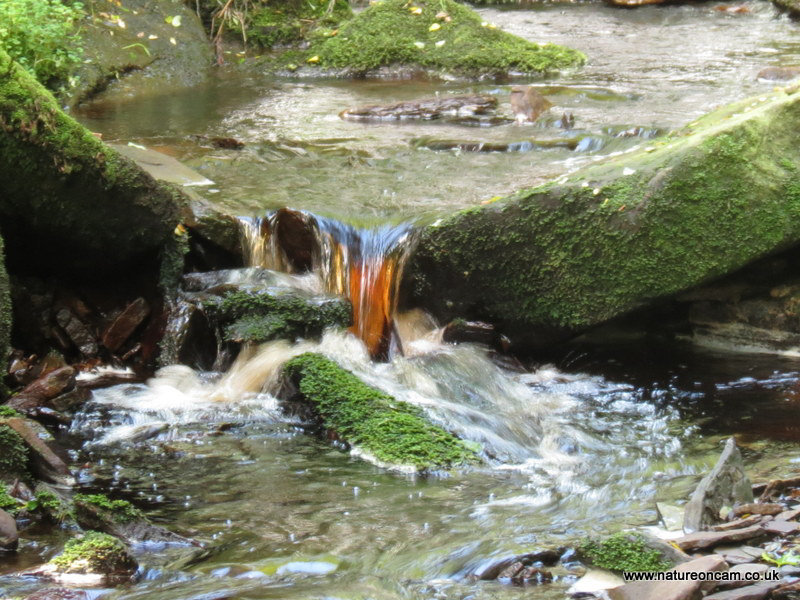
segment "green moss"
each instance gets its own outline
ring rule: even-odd
[[[247,29],[247,37],[248,41],[268,48],[280,44],[285,45],[301,41],[313,30],[320,27],[327,28],[328,33],[342,21],[352,17],[352,11],[347,0],[336,0],[330,12],[328,10],[329,0],[290,0],[279,3],[268,3],[256,5],[250,14]]]
[[[268,293],[254,293],[237,291],[227,294],[216,308],[219,319],[224,325],[224,334],[226,339],[234,341],[259,343],[275,339],[294,339],[298,337],[311,337],[320,335],[324,329],[331,327],[343,328],[349,326],[352,320],[352,312],[350,304],[345,300],[333,300],[317,301],[290,294],[276,295]]]
[[[13,515],[21,508],[21,504],[14,498],[9,495],[4,488],[4,486],[0,485],[0,510],[3,510]]]
[[[25,416],[15,409],[8,406],[0,406],[0,418],[22,418]]]
[[[35,498],[25,505],[25,509],[30,512],[37,512],[41,514],[55,522],[74,521],[74,514],[71,505],[63,500],[57,495],[48,489],[38,489],[45,485],[41,483],[37,488]]]
[[[540,346],[739,268],[752,261],[800,241],[800,190],[793,165],[800,164],[800,149],[790,133],[793,124],[800,124],[800,96],[780,92],[730,105],[645,150],[625,154],[588,167],[564,181],[521,192],[487,206],[461,212],[424,231],[408,269],[414,298],[444,320],[457,315],[496,323],[522,345]]]
[[[124,544],[110,535],[94,531],[90,531],[81,537],[68,541],[62,553],[53,558],[50,562],[64,572],[81,573],[104,573],[125,572],[135,570],[136,564],[129,554]]]
[[[76,494],[73,499],[76,505],[84,504],[88,504],[109,514],[112,521],[119,523],[125,523],[141,519],[145,519],[143,513],[129,502],[122,499],[112,500],[103,494],[94,494],[90,495]]]
[[[332,361],[318,354],[306,353],[291,359],[284,367],[284,374],[297,385],[300,393],[306,401],[312,404],[326,429],[333,431],[344,441],[360,448],[375,456],[378,460],[397,465],[412,465],[420,469],[433,469],[477,462],[477,455],[463,442],[448,432],[429,423],[421,410],[366,385],[355,376]]]
[[[578,549],[582,558],[594,566],[615,571],[637,572],[642,571],[664,571],[674,566],[665,559],[658,550],[647,547],[644,539],[641,535],[634,533],[619,532],[599,541],[591,539],[583,542]]]
[[[551,44],[536,44],[494,28],[472,10],[451,0],[381,0],[349,21],[342,24],[336,33],[321,34],[314,39],[309,50],[302,55],[292,54],[284,56],[285,63],[296,62],[332,69],[345,69],[359,75],[386,66],[410,66],[471,76],[515,73],[538,74],[581,65],[586,57],[578,51]]]
[[[4,424],[0,423],[0,478],[7,477],[25,476],[27,474],[28,456],[28,450],[26,445],[22,438],[12,429]]]

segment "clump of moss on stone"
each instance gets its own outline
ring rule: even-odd
[[[18,411],[8,406],[0,406],[0,418],[23,418],[24,416]]]
[[[217,306],[220,322],[224,324],[224,337],[230,341],[259,343],[276,339],[293,339],[297,337],[312,337],[320,335],[324,329],[331,327],[346,328],[352,323],[352,310],[349,303],[342,299],[319,301],[290,294],[277,294],[237,291],[227,294]]]
[[[8,494],[1,484],[0,486],[0,510],[3,510],[12,514],[12,515],[16,513],[21,506],[19,502]]]
[[[305,56],[308,64],[335,69],[346,69],[358,74],[384,67],[403,65],[472,76],[481,75],[499,75],[511,73],[538,74],[581,65],[586,59],[581,52],[552,44],[539,45],[502,31],[483,21],[476,12],[451,0],[382,0],[342,25],[334,35],[330,32],[315,38]]]
[[[28,449],[23,439],[12,429],[4,424],[0,423],[0,476],[10,477],[19,476],[23,476],[27,474],[28,457]]]
[[[70,520],[74,520],[74,514],[71,505],[63,500],[56,494],[46,489],[36,489],[35,498],[27,503],[24,508],[30,512],[37,512],[41,514],[55,522],[62,522]]]
[[[249,23],[247,27],[247,41],[267,48],[277,45],[286,45],[300,42],[315,28],[325,28],[328,33],[341,22],[352,17],[352,11],[347,0],[336,0],[329,12],[329,0],[290,0],[278,3],[273,2],[257,4],[249,15]]]
[[[311,403],[326,429],[333,431],[344,441],[357,446],[384,462],[396,465],[412,465],[419,469],[433,469],[477,462],[477,456],[466,444],[450,433],[428,422],[420,409],[366,385],[354,375],[320,354],[304,353],[287,362],[283,373],[296,385],[305,401]]]
[[[579,546],[579,554],[593,566],[615,571],[665,571],[672,567],[671,563],[665,559],[659,551],[646,546],[644,538],[638,534],[630,532],[619,532],[601,540],[588,539]]]
[[[83,503],[91,505],[110,514],[112,520],[118,523],[125,523],[145,518],[142,512],[127,501],[119,499],[113,500],[102,494],[93,494],[89,495],[81,494],[76,494],[73,499],[76,505]]]
[[[130,555],[125,545],[117,539],[107,534],[93,531],[89,531],[84,536],[68,541],[62,553],[53,558],[49,563],[63,572],[76,573],[109,573],[132,572],[137,568],[136,563]]]

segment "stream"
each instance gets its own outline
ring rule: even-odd
[[[133,501],[155,522],[207,544],[203,551],[181,547],[136,549],[144,574],[139,582],[102,595],[110,599],[444,599],[562,599],[579,572],[557,566],[554,584],[523,586],[473,580],[469,575],[503,557],[539,549],[572,546],[580,536],[658,523],[655,501],[682,502],[719,455],[722,440],[736,433],[752,480],[785,475],[800,466],[800,428],[793,424],[800,399],[800,358],[716,353],[684,344],[639,343],[611,348],[577,347],[551,364],[529,364],[524,374],[497,366],[481,346],[443,344],[436,324],[416,311],[397,317],[405,355],[372,362],[364,343],[347,333],[328,333],[318,342],[268,344],[238,361],[228,373],[196,372],[179,364],[165,368],[152,381],[98,390],[62,437],[80,468],[79,486]],[[473,92],[497,95],[501,111],[510,116],[508,84],[416,81],[292,81],[266,77],[249,64],[219,68],[210,84],[188,90],[129,90],[122,81],[74,115],[107,141],[142,144],[173,155],[215,182],[200,192],[226,210],[251,218],[286,205],[363,227],[425,221],[561,175],[600,157],[640,145],[725,103],[775,87],[754,77],[762,67],[800,63],[800,32],[767,2],[747,1],[745,14],[716,10],[714,3],[620,10],[593,3],[537,5],[526,9],[479,9],[486,20],[524,38],[573,46],[589,56],[586,67],[533,83],[556,105],[539,124],[471,126],[445,121],[368,124],[343,121],[337,113],[352,106]],[[419,407],[460,436],[483,444],[485,464],[464,472],[428,477],[389,471],[303,432],[302,424],[282,414],[267,382],[288,357],[309,350],[326,354],[370,384]],[[15,562],[0,564],[0,594],[24,595],[41,584],[3,575],[41,562],[59,551],[57,541],[44,531],[26,537]],[[507,152],[436,150],[440,142],[479,142],[510,146]],[[247,144],[243,150],[218,150],[205,141],[212,136],[233,137]],[[563,113],[575,114],[575,128],[566,132],[553,122]]]

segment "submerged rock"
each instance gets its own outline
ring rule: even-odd
[[[684,530],[689,533],[706,529],[722,521],[721,510],[725,507],[731,508],[736,504],[753,503],[752,485],[745,471],[741,455],[733,437],[727,440],[724,450],[712,470],[701,480],[685,508],[684,517]]]
[[[283,60],[289,69],[298,67],[292,60],[310,65],[303,72],[337,72],[352,76],[374,74],[382,68],[397,67],[472,77],[485,75],[504,76],[514,73],[538,74],[581,65],[586,57],[578,51],[552,44],[536,44],[497,29],[471,9],[452,0],[417,0],[412,7],[406,0],[384,0],[374,4],[339,27],[335,35],[319,36],[305,53],[285,55]]]
[[[561,179],[483,206],[462,211],[424,229],[407,268],[405,285],[412,303],[427,309],[443,322],[455,317],[492,322],[520,348],[541,348],[591,327],[735,270],[771,252],[782,250],[800,242],[800,201],[796,181],[800,149],[788,132],[800,118],[800,95],[790,89],[748,99],[717,110],[680,131],[645,148],[606,159]],[[757,142],[766,136],[771,142],[765,146]]]
[[[789,81],[800,77],[800,66],[786,66],[782,67],[768,67],[761,70],[757,75],[757,79],[761,79],[769,81]]]
[[[291,359],[283,368],[285,380],[281,396],[288,404],[303,405],[316,415],[327,437],[351,445],[379,462],[395,467],[426,471],[471,464],[480,461],[475,451],[452,434],[429,422],[420,408],[398,400],[365,384],[354,375],[322,355],[307,353]]]
[[[401,102],[389,105],[372,105],[349,109],[341,112],[340,117],[346,120],[365,121],[379,121],[416,119],[431,120],[451,116],[460,116],[483,115],[494,111],[497,105],[497,100],[494,96],[482,95],[463,95],[414,101]]]
[[[33,473],[43,480],[62,485],[74,485],[75,481],[67,465],[51,448],[46,441],[55,444],[52,438],[43,427],[32,421],[16,417],[0,419],[2,425],[14,431],[24,442],[27,447],[30,467]]]

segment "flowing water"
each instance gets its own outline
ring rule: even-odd
[[[98,390],[63,438],[73,450],[81,486],[132,500],[155,521],[207,543],[204,552],[178,547],[156,552],[138,549],[144,578],[105,597],[119,599],[325,598],[330,599],[472,599],[561,598],[576,575],[567,566],[555,568],[556,583],[522,588],[469,578],[495,559],[540,548],[570,546],[581,535],[656,523],[655,501],[681,502],[718,455],[721,439],[736,433],[753,479],[785,474],[800,466],[799,432],[793,424],[800,395],[800,360],[767,356],[743,357],[654,344],[615,349],[577,348],[554,365],[529,365],[525,373],[497,367],[485,347],[442,344],[440,329],[423,313],[398,314],[392,327],[396,351],[376,352],[375,331],[385,341],[394,315],[394,286],[411,230],[388,224],[435,216],[561,174],[601,155],[627,149],[724,103],[773,86],[754,79],[763,66],[799,63],[800,33],[767,3],[745,2],[749,14],[729,14],[706,4],[620,11],[594,4],[546,5],[524,10],[481,9],[484,18],[531,40],[564,43],[585,51],[591,60],[585,68],[537,83],[556,105],[551,118],[533,126],[467,126],[450,122],[371,124],[344,122],[337,113],[349,106],[463,92],[491,93],[507,103],[508,86],[490,83],[341,81],[303,82],[272,80],[244,67],[221,70],[212,84],[185,92],[132,96],[121,86],[75,114],[107,139],[145,143],[185,160],[217,183],[208,193],[222,205],[248,218],[252,264],[291,272],[291,262],[278,250],[266,210],[289,206],[340,219],[317,217],[315,273],[297,282],[307,290],[345,293],[356,304],[355,334],[327,333],[320,342],[275,343],[245,352],[227,373],[199,372],[177,365],[161,370],[153,381]],[[374,386],[422,408],[435,421],[483,447],[484,465],[463,472],[428,478],[383,469],[358,455],[305,434],[301,423],[282,414],[274,394],[281,362],[309,349],[326,354]],[[0,564],[0,574],[40,562],[58,550],[51,535],[33,532],[24,543],[16,564]],[[0,576],[0,594],[21,594],[39,585],[31,580]],[[215,135],[234,136],[248,144],[242,151],[212,149],[205,139]],[[510,152],[467,152],[472,142],[509,146]],[[553,120],[563,112],[575,113],[575,130],[563,131]]]

